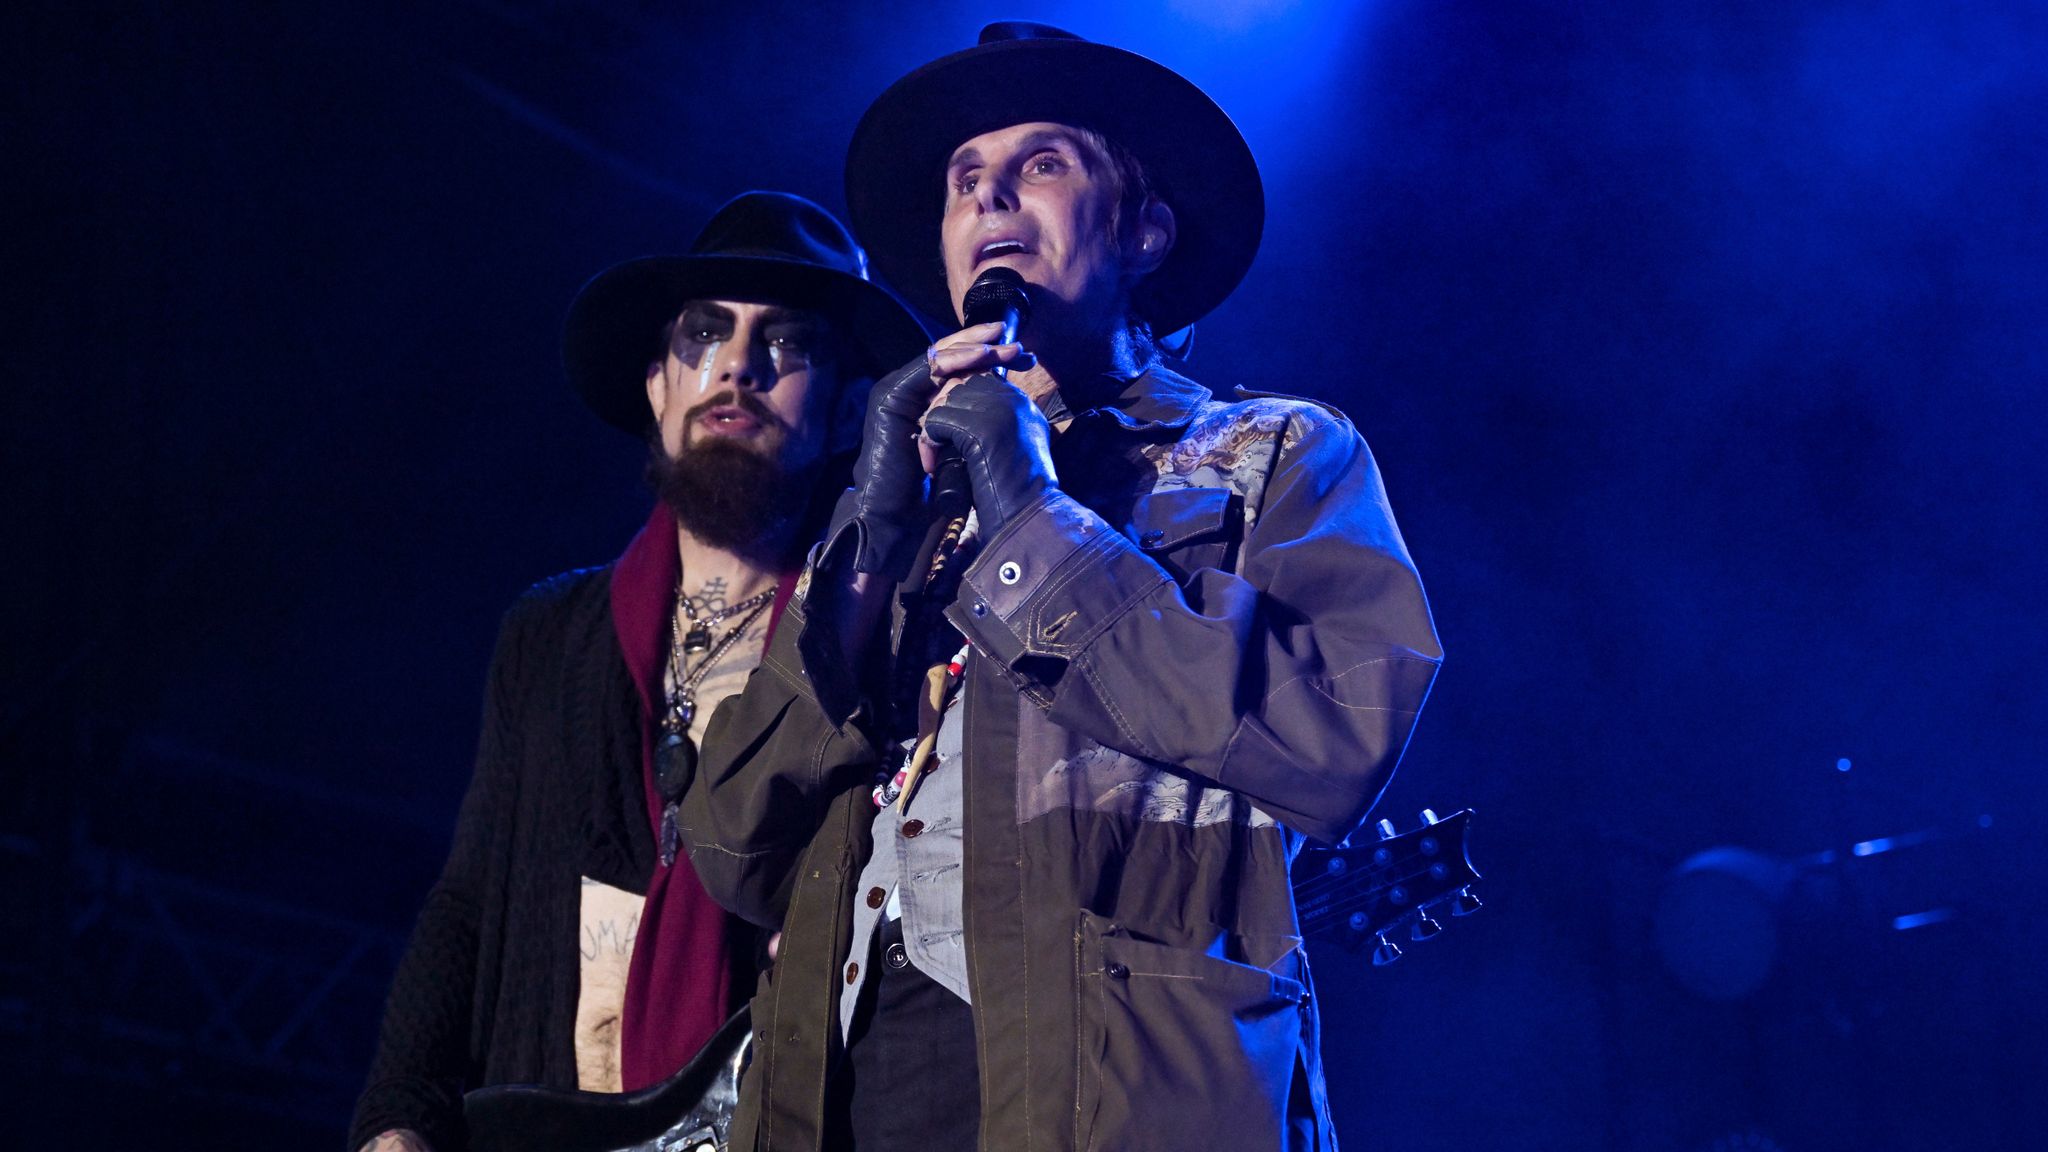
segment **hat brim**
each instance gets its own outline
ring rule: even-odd
[[[662,355],[661,333],[688,301],[714,299],[769,303],[821,312],[841,331],[854,362],[841,367],[851,375],[873,377],[888,372],[919,355],[930,339],[925,327],[905,304],[879,285],[842,272],[792,260],[769,257],[708,255],[643,257],[615,265],[586,283],[572,302],[564,325],[563,366],[576,392],[603,420],[635,436],[644,435],[654,423],[645,390],[647,366]]]
[[[1080,39],[1030,38],[986,43],[937,60],[908,74],[880,95],[859,123],[848,151],[845,181],[851,222],[879,273],[912,304],[932,317],[958,320],[944,277],[940,227],[945,205],[944,169],[955,149],[970,138],[1013,125],[1044,121],[1092,129],[1121,144],[1140,160],[1154,189],[1176,214],[1177,238],[1169,257],[1135,289],[1134,304],[1156,332],[1170,332],[1197,321],[1228,297],[1245,275],[1258,249],[1264,218],[1263,186],[1249,146],[1227,114],[1198,87],[1161,64],[1119,48]]]

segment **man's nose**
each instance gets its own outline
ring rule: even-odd
[[[975,185],[974,194],[981,213],[1014,211],[1017,206],[1014,187],[1008,176],[992,171],[982,175]]]
[[[764,342],[754,339],[751,332],[738,332],[720,348],[714,368],[717,381],[722,386],[752,390],[761,390],[771,386],[775,378],[774,366]]]

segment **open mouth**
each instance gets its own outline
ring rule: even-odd
[[[736,405],[719,405],[697,416],[697,423],[714,434],[727,435],[747,434],[759,430],[762,425],[759,419]]]
[[[977,251],[977,263],[985,262],[1004,256],[1026,254],[1028,250],[1022,241],[1014,239],[996,239],[985,244]]]

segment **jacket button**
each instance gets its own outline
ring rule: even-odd
[[[1158,546],[1165,540],[1165,534],[1163,530],[1149,530],[1142,533],[1139,539],[1141,546],[1145,548],[1153,548]]]
[[[1021,578],[1021,567],[1014,561],[1005,561],[998,569],[998,580],[1005,585],[1015,585]]]
[[[846,973],[846,982],[850,985],[857,983],[859,974],[859,964],[856,962],[848,965]]]
[[[890,944],[884,953],[884,961],[888,967],[894,970],[900,970],[906,967],[909,963],[905,947],[901,942]]]
[[[878,909],[882,907],[886,899],[887,893],[880,887],[872,887],[866,895],[866,905],[872,909]]]
[[[925,828],[924,821],[913,819],[904,823],[901,828],[901,835],[906,838],[916,838]]]
[[[1127,966],[1119,962],[1111,962],[1105,967],[1106,974],[1112,978],[1120,980],[1128,978],[1130,971]]]
[[[988,607],[986,603],[981,601],[976,601],[972,606],[971,611],[974,616],[979,617],[985,617],[988,611]]]

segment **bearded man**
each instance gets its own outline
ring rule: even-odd
[[[712,707],[741,685],[775,625],[802,556],[844,481],[870,379],[925,344],[919,321],[867,275],[865,257],[841,223],[798,196],[754,191],[725,204],[707,223],[686,255],[641,258],[609,269],[582,288],[567,317],[564,360],[571,382],[597,415],[649,445],[649,479],[659,498],[645,526],[612,565],[560,575],[531,589],[507,614],[491,667],[477,761],[445,869],[429,895],[389,996],[377,1054],[353,1121],[349,1146],[383,1150],[462,1149],[461,1093],[485,1085],[515,1082],[620,1093],[656,1084],[682,1066],[755,986],[755,933],[711,901],[677,845],[675,815]]]
[[[1264,201],[1251,152],[1228,118],[1195,85],[1148,59],[1036,24],[987,28],[979,45],[916,69],[885,92],[860,121],[846,164],[851,218],[882,272],[922,309],[966,318],[969,288],[993,267],[1020,275],[1033,305],[1013,342],[993,323],[963,328],[875,387],[854,480],[759,669],[714,718],[698,783],[684,801],[684,837],[709,891],[753,923],[783,931],[779,961],[753,1007],[754,1051],[735,1131],[761,1149],[1334,1149],[1318,1046],[1319,1022],[1287,872],[1303,841],[1340,842],[1363,823],[1401,754],[1441,658],[1428,607],[1367,446],[1344,416],[1317,403],[1249,392],[1228,403],[1168,368],[1151,333],[1183,330],[1229,296],[1256,252]],[[943,453],[964,464],[973,514],[926,532],[925,469]]]

